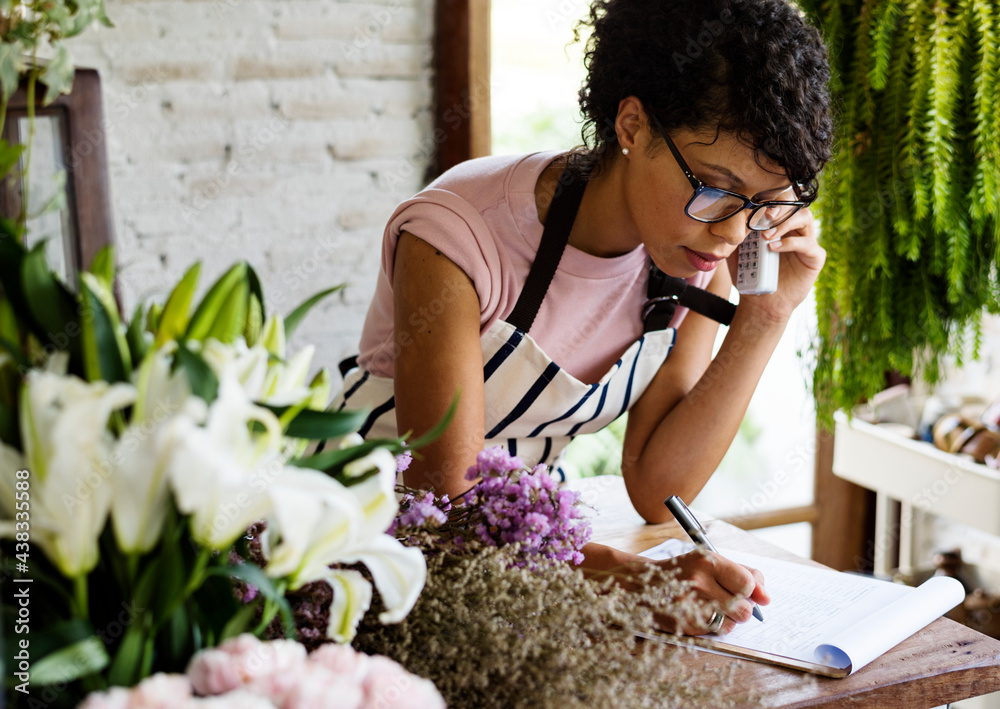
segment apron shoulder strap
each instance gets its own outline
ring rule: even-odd
[[[586,180],[581,178],[564,180],[560,178],[550,206],[538,251],[516,304],[506,321],[526,333],[530,330],[563,254],[586,186]]]
[[[667,275],[651,263],[647,288],[647,300],[642,313],[644,332],[666,329],[669,325],[678,306],[682,306],[727,326],[731,323],[736,307],[733,303],[706,290],[691,286],[683,279]]]

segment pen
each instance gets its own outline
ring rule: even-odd
[[[664,503],[684,530],[696,545],[713,552],[718,552],[708,537],[703,527],[680,497],[673,495],[665,500]],[[753,614],[759,621],[763,621],[763,617],[758,605],[754,603]]]

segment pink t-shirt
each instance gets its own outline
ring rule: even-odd
[[[359,364],[374,375],[392,378],[394,357],[392,280],[396,246],[400,232],[407,231],[437,249],[461,268],[473,283],[479,298],[481,334],[498,320],[503,320],[512,312],[537,251],[543,231],[535,204],[535,186],[541,172],[560,155],[559,151],[518,156],[494,156],[470,160],[446,172],[416,196],[400,204],[390,218],[384,234],[381,269],[361,337]],[[529,334],[552,360],[582,382],[597,382],[628,347],[642,335],[641,309],[646,300],[648,254],[643,246],[612,258],[597,257],[567,245]],[[456,284],[443,283],[440,299],[429,304],[425,312],[413,315],[413,326],[420,326],[419,320],[445,316]],[[687,282],[705,288],[713,273],[700,273]],[[687,311],[679,307],[671,325],[677,328]]]

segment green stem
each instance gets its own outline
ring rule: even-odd
[[[199,588],[205,577],[204,573],[212,554],[211,550],[202,547],[196,559],[192,574],[184,591],[181,595],[181,600],[185,599],[192,593]]]
[[[131,594],[135,586],[138,575],[139,565],[141,554],[139,553],[131,553],[126,556],[126,577],[128,594]]]
[[[76,617],[83,618],[89,618],[89,605],[88,590],[87,575],[82,573],[74,578],[74,589],[76,608],[74,609]]]
[[[154,645],[155,636],[153,633],[149,633],[143,646],[142,661],[140,667],[140,672],[139,676],[143,678],[151,676],[155,653],[155,643]]]
[[[170,604],[152,629],[153,634],[157,633],[164,622],[172,617],[177,608],[187,600],[190,595],[200,587],[205,578],[205,570],[212,556],[211,550],[202,547],[198,554],[190,577],[183,591]]]
[[[278,612],[279,608],[278,604],[269,599],[265,599],[262,611],[262,616],[260,621],[253,631],[253,635],[260,636],[263,632],[271,623]]]
[[[22,228],[26,229],[29,198],[29,179],[32,149],[35,135],[35,97],[38,72],[37,68],[31,68],[28,73],[27,89],[28,139],[26,144],[21,178],[22,184],[22,195],[19,222]],[[32,56],[32,63],[34,66],[36,57]]]
[[[1,135],[5,126],[7,109],[9,100],[5,92],[0,92],[0,133]]]

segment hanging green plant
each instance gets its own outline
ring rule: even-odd
[[[978,356],[982,314],[1000,312],[1000,193],[1000,4],[987,0],[801,0],[797,3],[823,33],[828,45],[833,76],[830,88],[840,111],[834,156],[824,173],[817,211],[828,261],[817,285],[819,336],[813,385],[821,424],[830,425],[836,409],[848,409],[883,388],[887,371],[936,383],[944,357]]]

